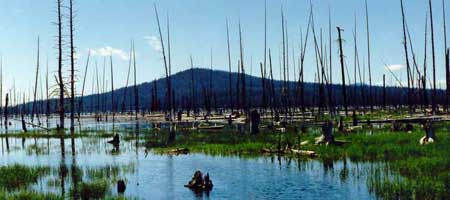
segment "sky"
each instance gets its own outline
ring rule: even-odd
[[[190,67],[189,56],[192,55],[195,67],[210,67],[212,51],[213,69],[228,70],[226,30],[226,19],[229,23],[232,67],[236,72],[239,55],[239,39],[238,24],[241,23],[246,72],[260,77],[259,65],[264,59],[264,0],[163,0],[159,1],[137,0],[74,0],[75,20],[74,42],[76,47],[77,94],[81,93],[83,75],[89,48],[92,52],[88,70],[85,93],[93,93],[92,84],[96,66],[101,74],[106,59],[106,76],[109,80],[109,55],[113,54],[114,78],[114,88],[122,87],[126,84],[131,39],[135,42],[138,83],[148,82],[166,75],[161,57],[161,47],[154,9],[155,4],[160,15],[165,43],[167,46],[167,18],[170,19],[170,35],[172,66],[173,73],[185,70]],[[55,85],[55,78],[57,67],[57,25],[56,0],[24,0],[16,1],[0,0],[0,55],[2,59],[4,84],[3,97],[15,85],[18,91],[28,96],[32,93],[35,77],[37,58],[37,38],[40,38],[40,84],[45,87],[45,77],[47,60],[51,87]],[[367,67],[367,54],[364,0],[312,0],[316,31],[319,36],[322,30],[324,45],[328,45],[328,20],[330,12],[332,27],[331,31],[332,45],[333,82],[340,83],[340,73],[338,43],[336,26],[343,28],[343,49],[349,74],[353,83],[354,49],[353,35],[356,19],[356,30],[361,66]],[[386,74],[388,84],[395,85],[395,81],[385,68],[386,64],[405,83],[406,75],[400,2],[395,0],[368,0],[370,25],[372,81],[375,84],[382,84],[382,74]],[[293,60],[299,58],[300,44],[300,29],[305,37],[310,9],[309,0],[267,0],[267,47],[271,49],[275,78],[280,78],[280,61],[282,36],[281,31],[281,9],[286,17],[289,43],[289,79],[298,78],[298,62]],[[419,67],[423,68],[425,18],[428,11],[428,0],[405,1],[405,12],[414,50]],[[445,80],[442,0],[433,0],[433,15],[434,19],[437,80],[444,88]],[[313,82],[316,65],[312,38],[310,34],[305,61],[305,81]],[[67,20],[68,9],[64,8],[64,30],[66,46],[64,54],[64,74],[68,77],[70,67],[69,63],[68,32]],[[431,39],[429,34],[428,41],[427,64],[429,73],[432,69],[431,54]],[[368,78],[368,70],[364,69],[365,75]],[[68,0],[64,0],[63,4],[68,6]]]

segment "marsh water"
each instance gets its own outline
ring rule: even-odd
[[[51,168],[51,172],[33,185],[32,189],[41,192],[51,192],[68,196],[77,181],[72,179],[80,179],[85,182],[98,177],[108,180],[109,187],[108,195],[117,195],[116,186],[117,180],[121,179],[125,180],[127,187],[124,196],[141,199],[287,199],[342,199],[346,198],[361,199],[372,199],[376,197],[368,191],[367,176],[374,167],[381,163],[354,163],[348,160],[344,161],[322,161],[311,159],[288,157],[279,157],[275,155],[257,156],[223,156],[200,154],[174,155],[165,155],[158,154],[145,147],[144,142],[136,139],[122,140],[119,146],[115,147],[107,143],[110,138],[95,137],[69,138],[39,138],[1,137],[0,165],[22,164],[32,166],[46,166]],[[196,169],[209,173],[214,185],[213,191],[207,193],[195,193],[184,186],[191,178]],[[133,123],[117,123],[115,131],[121,134],[133,134],[125,130],[135,127]],[[150,124],[140,123],[139,129],[145,129]],[[97,126],[96,129],[110,129],[110,126]]]

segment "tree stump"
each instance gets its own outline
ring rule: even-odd
[[[232,116],[231,113],[228,117],[228,125],[232,125]]]
[[[338,128],[339,132],[343,132],[344,130],[344,125],[343,118],[342,115],[339,119],[339,121]]]
[[[251,113],[251,134],[255,135],[259,133],[260,114],[259,114],[257,110],[253,110]]]
[[[124,193],[126,189],[126,185],[124,181],[122,180],[118,180],[117,185],[117,189],[118,193]]]
[[[118,134],[115,134],[112,140],[108,141],[108,143],[115,145],[121,144],[120,143],[120,138]]]
[[[335,142],[333,134],[333,125],[330,119],[329,121],[323,124],[322,127],[322,136],[316,138],[316,144],[326,144],[326,145],[330,144],[334,144]]]
[[[352,118],[353,120],[353,126],[358,126],[358,119],[356,113],[357,112],[353,112]]]
[[[194,174],[191,180],[184,186],[193,190],[198,191],[208,191],[212,190],[213,186],[212,180],[210,178],[208,172],[203,178],[201,171],[197,170]]]
[[[177,112],[177,120],[180,121],[182,120],[182,111],[181,110]]]
[[[434,129],[433,124],[431,120],[429,120],[425,123],[424,127],[426,135],[420,139],[419,143],[423,145],[423,144],[427,144],[432,143],[436,140],[435,130]]]

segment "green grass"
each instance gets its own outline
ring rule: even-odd
[[[28,187],[28,186],[37,182],[39,178],[43,176],[48,174],[50,170],[48,167],[30,167],[22,165],[14,164],[16,165],[4,166],[0,166],[0,188],[8,190],[8,191],[18,189],[24,189]]]
[[[23,191],[11,193],[11,192],[0,191],[0,199],[9,200],[63,200],[63,198],[57,195],[50,193],[45,194],[39,193],[32,191]]]
[[[94,181],[81,183],[80,188],[80,195],[82,199],[100,199],[104,198],[108,190],[109,186],[108,182],[105,180],[96,180]]]

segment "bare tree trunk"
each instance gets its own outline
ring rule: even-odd
[[[69,0],[69,10],[70,14],[69,18],[70,36],[70,41],[71,57],[70,55],[71,63],[71,90],[70,109],[71,114],[70,115],[70,123],[71,121],[70,128],[71,132],[73,135],[74,125],[75,105],[75,50],[73,36],[73,17],[74,19],[73,12],[73,0]]]
[[[62,16],[61,9],[62,5],[61,4],[61,0],[57,0],[58,6],[57,4],[58,20],[58,24],[57,22],[58,28],[58,83],[60,92],[59,95],[59,106],[60,124],[60,128],[64,130],[64,119],[65,115],[64,100],[64,85],[62,73],[62,66],[63,68],[62,57],[63,52],[62,45]]]
[[[386,109],[386,85],[385,74],[383,74],[383,108]]]
[[[442,0],[443,18],[444,37],[444,45],[446,56],[446,84],[446,109],[447,113],[449,113],[450,97],[450,75],[449,62],[447,44],[447,40],[446,21],[446,17],[445,6],[445,2],[446,1]]]
[[[406,28],[406,22],[403,4],[403,0],[400,0],[401,6],[402,17],[403,31],[403,40],[405,55],[405,59],[407,71],[408,91],[408,96],[407,94],[408,100],[409,110],[412,115],[412,110],[411,95],[411,91],[410,84],[411,80],[410,73],[410,65],[409,61],[407,45]]]
[[[4,111],[4,119],[5,121],[4,122],[5,128],[7,131],[8,127],[8,110],[9,96],[7,92],[6,94],[5,104]]]
[[[263,104],[262,106],[263,110],[267,109],[267,104],[266,85],[266,69],[267,63],[266,62],[267,55],[266,57],[267,49],[267,4],[266,0],[265,0],[264,5],[264,61],[263,65],[261,64],[262,81],[263,85]]]
[[[134,87],[135,107],[135,120],[138,120],[138,113],[140,109],[139,106],[139,93],[137,85],[136,74],[137,74],[136,67],[136,60],[135,51],[134,40],[132,43],[133,66],[134,74]]]
[[[230,46],[229,33],[228,20],[226,21],[227,37],[227,48],[228,56],[229,78],[229,87],[228,85],[229,93],[229,105],[231,109],[232,113],[233,111],[234,106],[233,104],[233,100],[232,95],[233,97],[232,87],[232,83],[231,66],[231,59]],[[194,99],[193,100],[194,102]]]
[[[156,6],[156,4],[155,3],[154,8],[158,26],[159,36],[160,34],[160,39],[162,50],[164,65],[165,66],[166,78],[167,91],[166,92],[168,101],[171,102],[171,82],[169,78],[170,78],[170,64],[167,63],[167,62],[164,45],[160,23],[158,14]],[[169,108],[171,111],[171,103],[169,103]],[[172,116],[170,116],[170,120],[172,120]]]
[[[36,73],[35,81],[34,92],[32,108],[31,120],[32,124],[34,120],[34,116],[36,111],[36,101],[37,89],[39,73],[39,37],[38,35],[37,44],[37,56]]]
[[[81,92],[81,96],[79,100],[78,111],[78,118],[80,119],[81,114],[83,111],[83,102],[85,86],[87,74],[89,63],[91,51],[89,50],[88,49],[88,54],[85,68],[83,80],[82,90]]]
[[[370,44],[370,37],[369,24],[368,9],[367,0],[365,0],[366,19],[366,23],[367,41],[367,50],[368,62],[369,80],[369,102],[371,111],[373,112],[373,103],[371,99],[372,99],[372,84],[371,69]]]
[[[424,55],[423,74],[422,81],[423,99],[424,112],[426,115],[426,109],[428,106],[428,99],[426,83],[427,76],[426,71],[427,73],[427,46],[428,20],[428,14],[426,14],[425,23],[425,27],[424,51]]]
[[[46,118],[47,124],[48,126],[48,122],[50,115],[50,108],[49,91],[49,82],[48,73],[49,75],[48,66],[48,59],[47,57],[46,66]]]
[[[2,58],[0,55],[0,127],[2,123],[1,123],[3,116],[1,114],[3,110],[3,71]]]
[[[194,69],[192,55],[190,56],[191,72],[191,101],[193,112],[194,120],[196,120],[196,105],[195,90],[194,73]],[[231,94],[230,99],[232,96]]]
[[[436,88],[436,72],[435,68],[436,66],[435,57],[435,53],[434,34],[434,26],[433,21],[432,6],[432,2],[433,1],[429,0],[429,9],[430,15],[431,33],[432,50],[432,54],[433,72],[433,86],[432,105],[432,110],[433,114],[436,114],[437,110],[436,105],[436,97],[437,93]]]
[[[110,55],[110,59],[111,75],[111,108],[113,124],[114,124],[115,120],[115,110],[116,106],[115,108],[114,93],[114,83],[113,66],[112,55]]]
[[[346,87],[345,78],[345,74],[344,67],[345,69],[344,62],[344,55],[342,45],[341,31],[344,31],[339,27],[337,27],[339,40],[340,58],[341,68],[342,80],[342,84],[344,103],[345,114],[346,116],[348,115],[347,100]]]
[[[329,8],[329,22],[328,26],[329,30],[329,86],[328,91],[329,95],[330,113],[332,115],[334,115],[334,98],[333,94],[332,77],[333,72],[332,69],[332,42],[331,23],[331,12]]]
[[[130,57],[129,64],[127,74],[126,84],[124,90],[122,100],[121,107],[121,111],[122,113],[125,112],[126,103],[127,95],[128,88],[129,82],[130,73],[132,64],[132,54],[133,48],[132,50],[132,45],[130,45],[130,50],[129,59]]]
[[[239,23],[239,34],[240,52],[240,61],[241,71],[242,79],[241,77],[242,83],[242,101],[243,109],[246,114],[248,113],[248,109],[246,93],[245,73],[244,61],[242,60],[244,59],[242,41],[242,34],[240,20]]]
[[[275,90],[273,74],[272,66],[271,51],[269,47],[269,59],[270,73],[271,89],[271,111],[272,119],[274,116],[274,110],[276,107],[276,99]]]

